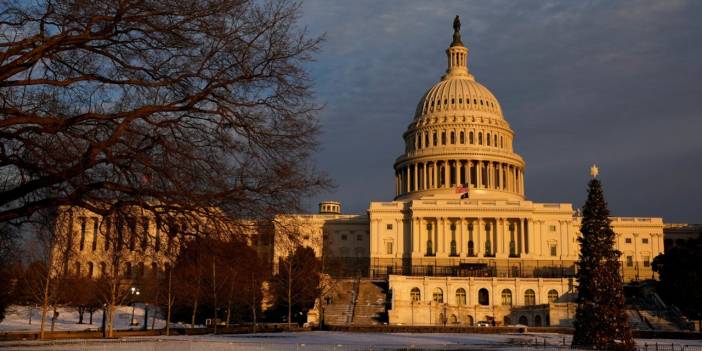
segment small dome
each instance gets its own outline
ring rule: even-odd
[[[415,119],[435,113],[450,111],[471,111],[482,112],[494,117],[503,118],[499,102],[491,92],[481,84],[475,81],[472,76],[449,76],[436,84],[426,92],[418,104],[415,115]]]

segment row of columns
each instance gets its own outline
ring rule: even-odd
[[[533,240],[529,236],[530,232],[531,220],[524,218],[471,218],[417,217],[412,219],[412,242],[411,247],[413,256],[460,257],[495,257],[500,258],[528,256],[533,253]]]
[[[396,170],[396,194],[400,195],[416,191],[449,188],[461,185],[467,185],[472,188],[485,189],[491,189],[524,194],[524,181],[523,170],[519,167],[511,164],[500,162],[477,160],[434,160],[421,162],[407,163],[399,166]]]

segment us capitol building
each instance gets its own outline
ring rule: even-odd
[[[306,238],[317,238],[328,261],[335,259],[345,263],[338,265],[348,270],[352,267],[371,278],[387,279],[389,300],[388,317],[390,324],[472,324],[481,320],[494,320],[505,324],[559,325],[574,315],[575,264],[579,253],[580,217],[571,203],[539,203],[528,200],[525,195],[525,161],[513,148],[514,132],[505,118],[498,99],[468,70],[469,49],[461,42],[460,23],[455,19],[453,40],[446,51],[447,73],[420,98],[415,114],[403,135],[405,150],[394,162],[396,199],[388,202],[371,202],[367,215],[342,215],[339,202],[321,202],[319,214],[285,217],[302,224]],[[612,217],[612,226],[617,235],[616,246],[621,252],[623,278],[628,281],[656,278],[650,266],[652,258],[663,252],[663,222],[661,218]]]
[[[493,321],[497,324],[567,325],[574,315],[575,265],[579,255],[580,216],[571,203],[535,203],[525,197],[525,161],[513,148],[514,132],[505,118],[498,99],[471,74],[468,68],[469,49],[461,42],[460,23],[456,17],[452,42],[446,51],[447,73],[421,97],[413,117],[403,135],[405,150],[394,162],[396,199],[386,202],[371,202],[367,214],[353,215],[342,214],[340,202],[320,202],[318,214],[280,215],[265,230],[251,229],[250,242],[274,270],[281,258],[292,252],[285,241],[292,235],[300,241],[293,244],[311,246],[324,261],[324,270],[343,285],[341,278],[353,276],[385,286],[378,299],[367,303],[381,314],[387,313],[388,324],[438,324],[471,325],[479,321]],[[622,254],[622,277],[627,282],[657,278],[651,268],[651,259],[664,251],[662,218],[611,217],[612,227],[617,234],[616,247]],[[112,234],[108,218],[104,234],[98,229],[103,219],[85,209],[68,213],[60,224],[76,239],[70,242],[76,254],[70,266],[74,273],[94,278],[103,274],[110,264],[105,259],[111,234],[122,238],[122,227]],[[170,250],[173,237],[159,229],[152,218],[136,216],[126,227],[128,243],[122,266],[126,277],[138,277],[148,270],[155,274],[169,264],[162,253]],[[356,278],[354,305],[366,298]],[[330,316],[336,297],[331,296],[325,300]],[[136,235],[142,235],[141,248],[136,247]]]

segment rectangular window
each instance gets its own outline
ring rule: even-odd
[[[143,229],[141,245],[142,250],[145,250],[148,245],[148,239],[149,235],[150,227],[149,219],[147,217],[143,217],[142,219],[143,223]]]
[[[393,225],[391,224],[387,224],[386,227],[387,230],[391,230],[393,229]]]
[[[556,231],[556,225],[549,225],[549,231],[554,232]]]
[[[626,259],[626,263],[627,267],[633,267],[633,257],[631,256],[627,256]]]
[[[345,241],[346,239],[347,241],[347,235],[346,234],[342,234],[341,237],[341,239]]]
[[[97,218],[94,219],[93,228],[93,232],[92,247],[92,251],[96,251],[97,247],[98,236],[99,230],[99,219]]]
[[[84,251],[86,232],[86,220],[88,220],[84,217],[82,217],[81,220],[81,235],[79,247],[80,251]]]
[[[645,267],[649,267],[650,265],[650,260],[649,256],[643,256],[643,266]]]
[[[390,255],[393,254],[393,242],[389,241],[387,242],[386,243],[386,254]]]
[[[361,234],[357,234],[357,241],[362,241],[363,239],[363,235]]]
[[[550,245],[550,252],[551,256],[557,256],[557,245],[554,243]]]
[[[649,239],[647,238],[642,238],[642,242],[643,244],[647,244],[649,243]]]
[[[630,238],[625,238],[625,243],[630,244],[632,243],[632,239]]]

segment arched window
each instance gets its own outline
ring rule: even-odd
[[[432,300],[437,303],[443,303],[443,293],[442,289],[438,288],[435,288],[433,291],[433,295]]]
[[[548,291],[548,301],[549,303],[553,303],[557,302],[559,295],[558,297],[558,292],[554,289]]]
[[[497,140],[497,136],[498,135],[494,134],[494,142],[493,144],[496,148],[498,145]]]
[[[92,262],[88,262],[88,268],[87,277],[89,278],[93,278],[94,268],[94,266]]]
[[[481,145],[483,144],[482,133],[483,132],[479,132],[478,135],[478,144]]]
[[[459,288],[456,292],[456,301],[457,305],[461,306],[466,305],[466,292],[463,288]]]
[[[504,143],[503,136],[500,136],[500,148],[504,148]]]
[[[444,131],[442,131],[441,136],[441,143],[442,145],[446,145],[446,132]]]
[[[452,314],[450,317],[449,322],[452,324],[458,324],[458,320],[456,315]]]
[[[501,293],[502,303],[502,305],[507,306],[511,306],[512,304],[512,295],[511,290],[507,289],[503,289]]]
[[[527,326],[529,325],[528,320],[529,319],[525,316],[523,315],[519,317],[519,324]]]
[[[469,144],[474,144],[474,134],[471,130],[469,133]]]
[[[486,142],[487,146],[490,146],[491,144],[491,140],[490,133],[487,133],[486,138]]]
[[[415,287],[413,288],[412,288],[410,293],[411,297],[411,301],[415,302],[419,302],[421,299],[421,294],[419,288]]]
[[[479,304],[485,306],[489,305],[489,293],[487,289],[483,288],[481,288],[478,293],[478,300]]]
[[[459,136],[459,140],[460,144],[465,144],[465,135],[463,131],[460,131]]]
[[[535,294],[534,290],[530,289],[529,289],[525,291],[524,295],[525,301],[525,305],[535,305]]]
[[[465,321],[466,324],[470,326],[472,326],[474,323],[473,317],[471,315],[467,315]]]
[[[438,137],[436,132],[433,132],[433,146],[437,146],[438,142]]]
[[[450,134],[450,142],[451,144],[455,144],[455,132],[451,131]]]
[[[424,136],[425,139],[424,146],[427,147],[429,146],[429,133],[425,133]]]

